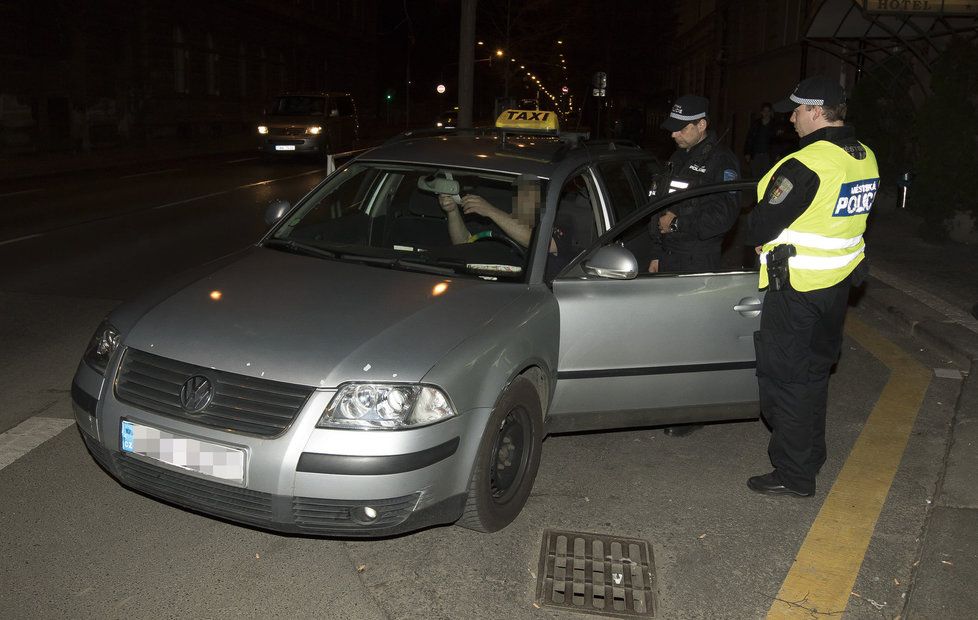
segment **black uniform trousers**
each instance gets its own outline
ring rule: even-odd
[[[851,281],[847,278],[833,287],[801,293],[789,287],[778,291],[769,289],[764,298],[760,329],[754,334],[761,412],[772,431],[768,452],[778,477],[784,486],[803,493],[814,492],[815,478],[826,459],[825,422],[829,375],[841,352],[843,326]]]

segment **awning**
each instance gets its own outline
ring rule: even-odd
[[[928,75],[932,63],[944,48],[953,34],[978,33],[978,0],[824,0],[809,22],[805,38],[808,44],[843,60],[861,69],[866,65],[882,68],[895,82],[908,71],[914,74],[913,79],[926,89],[908,62],[887,62],[910,53]]]

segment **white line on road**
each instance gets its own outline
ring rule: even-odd
[[[237,163],[249,161],[253,161],[259,159],[258,157],[250,157],[248,158],[244,158],[226,161],[225,163]]]
[[[35,193],[43,191],[43,189],[31,189],[27,190],[23,190],[11,192],[0,194],[0,198],[13,196],[20,195]]]
[[[76,422],[72,419],[33,417],[0,435],[0,471],[43,443],[57,435]]]
[[[118,177],[120,179],[127,179],[146,176],[156,175],[179,171],[183,171],[183,168],[175,168],[171,169],[159,170],[153,171],[126,175]]]
[[[28,235],[0,242],[0,246],[15,243],[29,239],[42,236],[47,233],[37,233]]]

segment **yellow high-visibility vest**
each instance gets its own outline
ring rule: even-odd
[[[819,185],[815,196],[808,208],[774,239],[762,245],[759,289],[768,287],[767,255],[776,245],[789,244],[796,246],[797,255],[788,259],[791,288],[802,292],[827,288],[844,280],[864,258],[864,233],[868,216],[879,187],[879,173],[875,156],[869,148],[862,145],[866,152],[865,159],[857,160],[840,147],[828,141],[819,140],[778,161],[761,180],[757,186],[759,208],[774,173],[788,159],[794,158],[818,175]]]

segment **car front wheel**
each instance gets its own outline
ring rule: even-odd
[[[466,505],[458,524],[466,528],[482,532],[494,532],[508,525],[521,511],[530,493],[540,461],[543,431],[541,404],[537,393],[530,380],[520,377],[512,382],[492,412],[480,444],[469,485]]]

